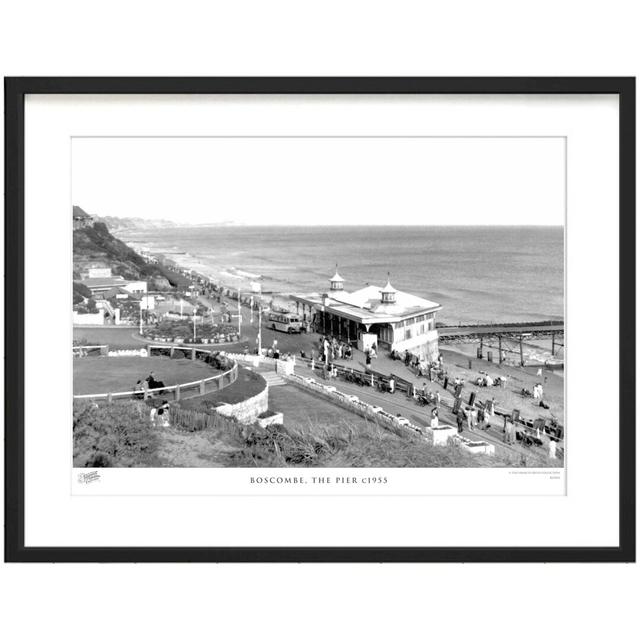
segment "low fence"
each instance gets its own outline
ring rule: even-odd
[[[107,355],[109,351],[109,345],[79,345],[72,348],[73,357],[81,357],[92,356]]]
[[[239,342],[240,338],[237,333],[235,334],[228,334],[230,339],[216,338],[198,338],[198,342],[192,342],[183,339],[171,340],[167,338],[150,337],[143,334],[143,339],[159,343],[162,343],[167,346],[173,345],[183,347],[195,346],[198,347],[203,345],[214,346],[218,345],[222,346],[229,345]]]
[[[110,393],[75,395],[73,399],[80,399],[111,402],[117,400],[146,399],[157,395],[161,395],[168,400],[178,401],[184,399],[198,396],[222,389],[236,381],[238,376],[238,364],[234,362],[232,368],[210,377],[190,382],[159,388]],[[188,353],[192,360],[203,359],[212,355],[210,351],[196,348],[166,347],[151,346],[147,347],[149,356],[172,355],[175,349]],[[84,349],[97,347],[81,347]],[[171,351],[167,355],[165,351]]]

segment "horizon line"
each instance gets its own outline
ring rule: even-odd
[[[430,227],[555,227],[565,227],[564,223],[557,224],[517,223],[483,223],[465,224],[461,223],[443,224],[383,224],[361,223],[341,223],[333,224],[311,223],[304,224],[296,223],[229,223],[203,222],[199,223],[193,222],[182,222],[164,218],[157,221],[164,221],[173,223],[177,226],[220,227],[330,227]],[[153,223],[154,219],[135,218]],[[124,220],[130,217],[119,218],[115,216],[108,216]]]

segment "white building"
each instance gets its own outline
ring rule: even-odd
[[[351,293],[344,290],[344,279],[337,273],[330,279],[328,292],[314,293],[290,296],[296,303],[298,313],[314,323],[316,330],[356,344],[361,351],[374,344],[383,350],[407,351],[434,361],[438,355],[438,335],[436,327],[436,314],[442,308],[439,304],[414,295],[396,290],[389,281],[384,287],[368,286]]]
[[[88,269],[88,273],[87,278],[108,278],[112,277],[112,271],[110,267],[92,267]]]
[[[115,287],[124,289],[131,293],[143,294],[147,293],[147,281],[129,281],[118,275],[119,276],[99,277],[89,277],[82,280],[82,284],[89,288],[92,294],[103,293],[107,292]]]

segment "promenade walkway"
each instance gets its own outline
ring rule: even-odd
[[[554,415],[552,411],[540,408],[531,398],[523,398],[519,392],[523,386],[529,388],[541,379],[531,370],[496,365],[483,360],[471,359],[457,353],[444,350],[444,365],[451,379],[458,377],[465,382],[462,398],[465,407],[471,393],[475,393],[477,400],[495,399],[498,406],[509,411],[518,408],[522,417],[531,420],[540,417],[550,418]],[[357,395],[364,401],[381,407],[394,415],[399,414],[422,426],[427,426],[433,405],[420,406],[403,392],[390,393],[378,391],[375,387],[361,386],[332,377],[330,382],[323,381],[346,393]],[[393,374],[414,384],[417,388],[440,393],[442,403],[439,413],[439,422],[456,427],[456,418],[451,409],[453,401],[453,384],[445,391],[441,382],[418,376],[400,360],[391,360],[386,354],[381,354],[371,362],[373,371],[389,376]],[[472,439],[485,439],[500,448],[527,453],[532,451],[520,444],[508,445],[503,443],[503,418],[495,415],[490,421],[491,427],[486,431],[474,430]],[[473,382],[480,371],[488,371],[492,376],[505,375],[508,379],[506,388],[475,386]],[[366,370],[364,354],[355,350],[353,360],[337,360],[336,364],[361,372]],[[549,395],[563,397],[563,378],[550,375],[546,386],[555,389]],[[305,363],[295,365],[297,374],[322,378],[322,367],[313,370]],[[562,418],[563,412],[561,404],[556,410],[558,417]],[[548,446],[548,438],[542,434],[544,445]],[[543,455],[544,446],[538,453]],[[465,435],[469,435],[465,424]]]

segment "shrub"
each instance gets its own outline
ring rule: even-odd
[[[110,466],[123,467],[138,467],[161,466],[157,455],[159,438],[149,420],[149,408],[143,403],[132,401],[122,401],[101,405],[85,401],[74,401],[73,418],[74,467]]]
[[[91,290],[85,285],[81,282],[74,281],[73,283],[74,301],[76,293],[83,298],[88,298],[92,297]]]
[[[173,359],[184,359],[185,357],[185,353],[180,349],[175,349],[171,355],[172,360]]]
[[[218,352],[212,352],[205,356],[204,360],[211,366],[216,369],[223,371],[227,371],[233,368],[234,364],[232,360]]]
[[[376,423],[325,425],[269,426],[264,429],[257,426],[235,424],[226,419],[217,419],[203,431],[203,435],[211,442],[214,452],[209,459],[217,466],[250,467],[318,467],[335,468],[416,467],[518,467],[522,462],[501,457],[470,454],[456,446],[435,447],[426,442],[420,435],[409,432],[392,433]]]

